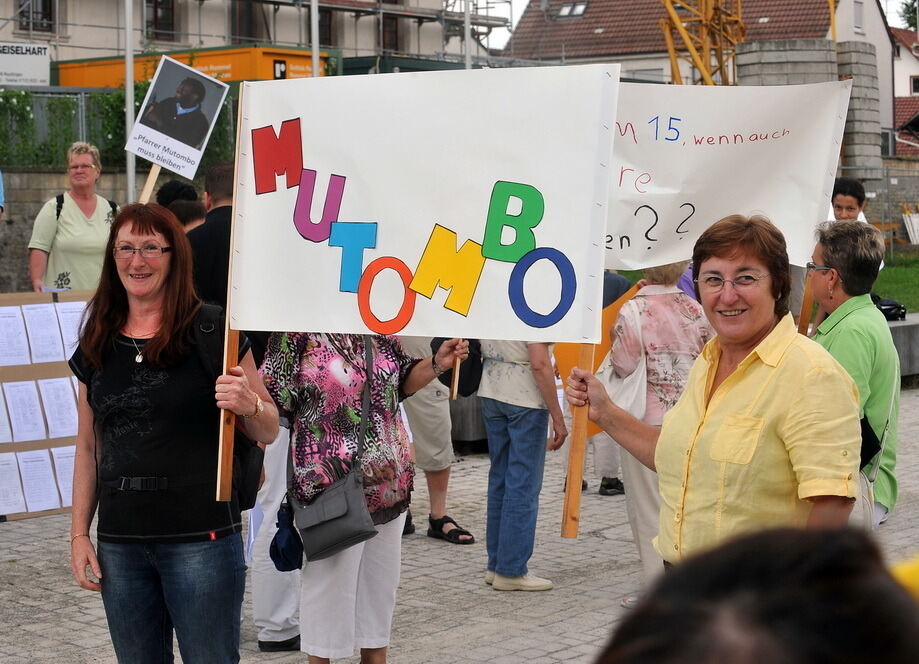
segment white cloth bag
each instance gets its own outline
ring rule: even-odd
[[[611,361],[611,355],[612,349],[608,352],[601,363],[596,376],[605,387],[609,397],[615,404],[639,419],[643,419],[646,409],[647,375],[646,357],[644,351],[640,321],[638,317],[637,306],[632,300],[623,305],[619,315],[622,319],[628,319],[638,332],[638,340],[639,346],[642,350],[640,359],[636,368],[629,376],[622,378],[617,376]]]

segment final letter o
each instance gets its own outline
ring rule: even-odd
[[[402,330],[411,319],[414,311],[416,293],[409,288],[413,276],[407,265],[396,257],[381,257],[371,262],[365,269],[361,277],[358,288],[358,306],[361,317],[366,326],[377,334],[395,334]],[[395,270],[403,282],[405,292],[402,305],[396,316],[388,321],[382,321],[373,314],[370,307],[370,295],[373,282],[378,273],[387,268]]]
[[[576,291],[576,278],[573,265],[562,252],[553,248],[544,247],[532,250],[523,256],[516,264],[511,273],[508,285],[508,295],[513,311],[522,322],[534,328],[545,328],[553,325],[563,318],[573,304]],[[542,259],[547,259],[554,264],[561,278],[561,288],[560,301],[550,313],[543,315],[532,310],[526,302],[523,285],[525,274],[534,263]]]

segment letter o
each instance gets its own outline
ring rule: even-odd
[[[515,265],[510,276],[508,287],[509,300],[514,312],[520,320],[531,327],[544,328],[553,325],[563,318],[573,304],[577,282],[573,265],[562,252],[553,248],[544,247],[535,249],[524,255]],[[525,275],[533,264],[542,258],[551,261],[558,271],[561,278],[561,291],[559,303],[551,312],[545,315],[537,313],[530,308],[525,299],[523,284]]]
[[[414,311],[416,293],[409,288],[413,275],[405,263],[394,257],[381,257],[371,262],[366,268],[361,276],[358,288],[358,306],[361,317],[365,325],[374,332],[378,334],[395,334],[402,330],[411,319]],[[395,317],[387,321],[380,320],[372,312],[370,306],[370,295],[373,282],[376,276],[384,269],[392,269],[396,271],[403,283],[405,291],[402,305]]]

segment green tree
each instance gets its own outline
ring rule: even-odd
[[[900,18],[905,25],[910,29],[915,31],[917,28],[917,0],[901,0],[900,6],[898,12]]]

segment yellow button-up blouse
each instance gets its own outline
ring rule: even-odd
[[[805,525],[811,507],[806,499],[821,496],[857,497],[860,438],[858,388],[840,365],[819,345],[796,332],[792,317],[788,314],[717,389],[706,405],[721,353],[718,337],[708,343],[692,368],[682,398],[665,417],[655,455],[661,498],[659,533],[654,544],[665,561],[673,562],[716,545],[734,535],[770,527]]]

